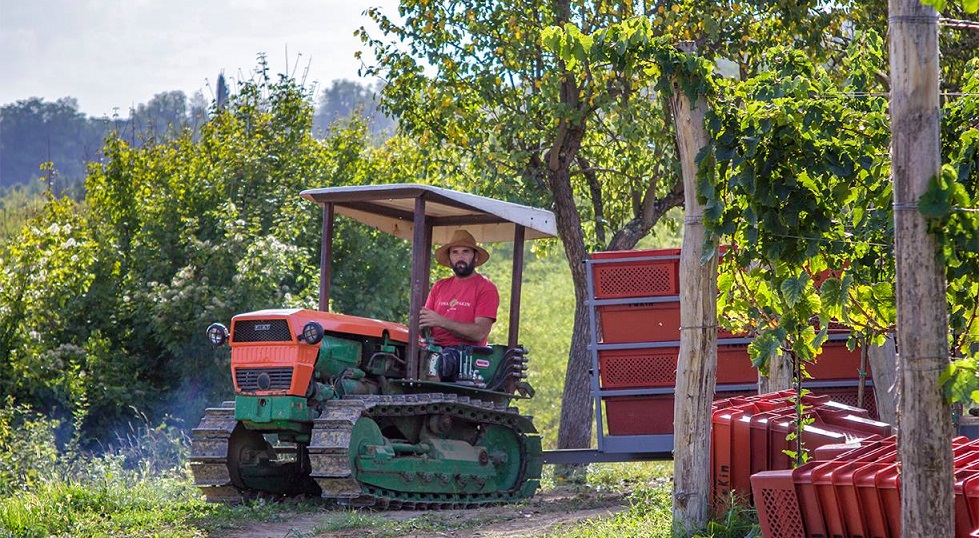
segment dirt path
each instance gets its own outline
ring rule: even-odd
[[[326,509],[322,512],[298,514],[283,512],[281,521],[242,525],[238,528],[226,529],[213,533],[211,538],[368,538],[372,536],[400,536],[412,538],[518,538],[537,536],[592,519],[607,517],[626,508],[625,502],[619,495],[571,494],[551,493],[537,496],[528,503],[514,506],[496,506],[484,508],[434,511],[421,511],[361,512],[363,525],[334,531],[321,530],[349,518],[349,512]],[[400,533],[383,528],[386,522],[401,523],[405,531]],[[427,530],[410,529],[408,522],[412,520],[426,521],[416,526]]]

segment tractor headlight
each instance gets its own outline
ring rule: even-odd
[[[222,346],[228,341],[229,335],[229,331],[223,324],[217,323],[212,323],[206,330],[207,337],[211,344],[216,347]]]
[[[304,325],[300,339],[306,343],[311,345],[315,345],[322,341],[324,334],[324,329],[318,322],[310,321]]]

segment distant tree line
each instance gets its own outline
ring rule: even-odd
[[[129,117],[87,117],[78,110],[78,101],[72,97],[65,97],[51,103],[35,96],[0,107],[0,196],[14,186],[29,184],[43,175],[49,183],[46,187],[59,194],[68,192],[85,178],[87,163],[101,161],[104,157],[102,151],[105,139],[113,133],[133,147],[141,147],[176,138],[185,128],[196,134],[213,113],[200,91],[189,98],[181,91],[168,91],[157,94],[147,103],[142,103],[130,110]],[[354,116],[363,117],[373,138],[391,136],[395,122],[379,112],[375,95],[379,88],[347,80],[336,80],[319,94],[313,118],[313,134],[319,138],[326,137],[337,122]],[[223,89],[227,101],[227,88],[221,75],[218,80],[218,87]],[[42,169],[43,163],[52,163],[52,170],[46,174]]]

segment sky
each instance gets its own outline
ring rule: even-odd
[[[223,73],[233,92],[236,80],[249,80],[257,66],[259,53],[264,53],[272,75],[287,72],[321,90],[334,80],[343,79],[374,82],[357,76],[362,61],[353,58],[356,51],[363,50],[366,59],[372,56],[353,33],[359,27],[375,28],[363,11],[376,5],[391,18],[397,17],[397,0],[0,0],[0,106],[37,96],[51,103],[62,97],[75,97],[80,112],[92,117],[113,116],[128,117],[130,109],[151,100],[158,93],[181,90],[190,98],[200,90],[207,101],[214,99],[218,74]]]

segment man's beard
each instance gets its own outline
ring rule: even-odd
[[[472,275],[475,269],[475,263],[468,263],[464,261],[460,261],[451,267],[456,276],[464,278]]]

